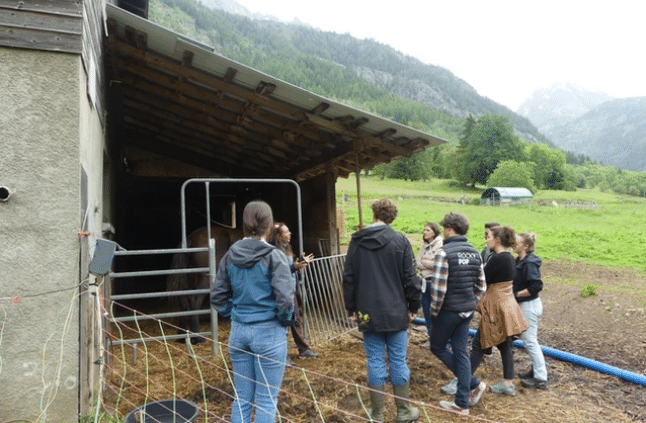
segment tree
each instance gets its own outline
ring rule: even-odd
[[[534,180],[537,188],[541,189],[558,190],[564,189],[568,183],[566,176],[568,173],[566,169],[566,155],[560,150],[550,148],[544,144],[532,144],[527,147],[527,152],[528,160],[535,163]],[[573,177],[571,181],[574,185]]]
[[[507,160],[524,161],[525,157],[525,151],[522,141],[514,134],[512,126],[507,117],[498,115],[484,115],[479,118],[473,127],[461,157],[462,170],[460,180],[464,183],[478,183],[485,184],[500,162]]]
[[[536,189],[533,181],[534,167],[534,163],[523,163],[510,160],[500,162],[487,181],[487,187],[523,187],[535,193]]]
[[[427,180],[430,176],[430,168],[423,162],[425,162],[423,154],[423,151],[411,157],[403,157],[393,161],[388,177],[396,179],[400,179],[416,181],[422,179]]]

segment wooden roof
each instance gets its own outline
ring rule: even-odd
[[[210,47],[108,4],[108,62],[111,69],[110,86],[119,90],[123,142],[170,158],[182,160],[217,172],[223,176],[284,177],[301,181],[333,170],[337,176],[347,177],[349,173],[403,156],[410,156],[426,147],[446,142],[420,131],[327,99],[216,54]]]

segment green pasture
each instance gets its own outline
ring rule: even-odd
[[[477,189],[458,187],[450,180],[410,181],[361,176],[360,180],[363,222],[365,226],[372,222],[370,199],[389,197],[396,201],[399,211],[398,216],[392,226],[403,233],[415,235],[421,243],[421,233],[426,221],[439,222],[445,214],[451,211],[462,213],[468,217],[471,227],[467,236],[477,249],[484,247],[483,229],[484,222],[495,221],[511,226],[518,232],[535,232],[537,236],[537,254],[545,259],[565,259],[605,265],[635,267],[646,271],[646,199],[587,190],[579,190],[575,192],[553,191],[539,191],[530,204],[511,206],[477,206],[483,188]],[[347,234],[342,234],[342,243],[347,243],[351,234],[358,225],[357,188],[355,174],[346,179],[341,177],[336,182],[337,206],[345,210]],[[417,252],[419,243],[412,248]],[[344,194],[348,195],[348,200],[344,201]],[[461,198],[465,204],[457,203]]]

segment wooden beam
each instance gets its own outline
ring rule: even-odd
[[[177,96],[180,92],[195,98],[196,102],[189,101],[185,96],[181,100],[186,104],[193,103],[195,108],[208,108],[212,114],[216,112],[211,104],[217,104],[220,108],[217,112],[218,116],[227,120],[229,124],[236,124],[237,116],[243,112],[245,106],[238,101],[221,97],[208,90],[203,89],[166,75],[159,74],[134,63],[129,63],[122,59],[117,59],[120,68],[125,70],[145,80],[129,77],[124,74],[122,78],[125,85],[133,85],[145,91],[153,91],[157,94],[165,96],[178,102]],[[253,111],[246,114],[257,118],[256,123],[261,126],[255,131],[280,139],[284,133],[280,128],[286,128],[293,131],[298,131],[311,138],[330,137],[329,133],[325,134],[308,129],[304,129],[295,123],[260,110]],[[295,138],[287,140],[309,150],[320,148],[320,144],[301,138]],[[205,103],[199,106],[195,104],[199,99]],[[263,122],[266,122],[272,126],[266,126]]]
[[[365,124],[369,122],[369,119],[365,117],[361,117],[359,118],[354,120],[348,124],[349,127],[353,129],[356,129]]]
[[[255,94],[260,96],[267,97],[272,94],[275,90],[276,89],[276,85],[272,83],[264,82],[266,81],[261,81],[257,86],[255,92]]]
[[[323,102],[321,102],[321,103],[309,112],[313,115],[319,115],[326,111],[330,106],[330,104]]]
[[[194,52],[193,52],[189,50],[186,50],[183,52],[182,65],[186,67],[191,67],[192,65],[193,60],[194,56]]]
[[[189,126],[216,137],[234,142],[241,146],[241,152],[252,153],[256,152],[261,153],[268,151],[267,147],[272,146],[275,155],[280,159],[284,159],[289,156],[294,157],[301,156],[305,150],[291,145],[274,143],[272,138],[267,136],[263,137],[247,131],[244,127],[234,124],[223,123],[215,119],[208,113],[210,108],[200,103],[193,104],[197,107],[202,107],[201,111],[192,110],[185,105],[181,106],[162,98],[152,96],[148,93],[136,90],[131,87],[126,87],[124,91],[129,99],[128,105],[132,108],[156,114],[161,120],[177,120],[178,116]],[[196,118],[200,115],[205,116],[201,121]],[[292,165],[298,164],[292,158]]]
[[[191,68],[187,69],[176,63],[161,56],[148,52],[138,50],[126,44],[118,41],[110,44],[110,50],[141,60],[149,64],[177,75],[183,75],[192,80],[218,91],[222,91],[234,97],[255,103],[265,108],[301,121],[305,120],[309,123],[320,128],[333,133],[345,134],[353,138],[361,137],[377,144],[383,141],[375,137],[346,128],[337,121],[330,120],[305,112],[298,108],[262,95],[243,87],[227,83],[220,79]],[[411,154],[405,150],[384,142],[383,148],[398,155],[406,156]]]
[[[223,78],[223,82],[231,84],[234,79],[236,74],[237,74],[237,70],[231,67],[229,67],[226,72],[226,73]]]

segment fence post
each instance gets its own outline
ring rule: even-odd
[[[209,306],[211,313],[211,323],[212,345],[212,355],[216,355],[218,350],[217,346],[219,337],[218,326],[218,314],[216,309],[212,305],[210,299],[210,293],[209,295]],[[216,247],[214,238],[209,238],[209,282],[211,292],[214,286],[217,268],[216,267]]]

